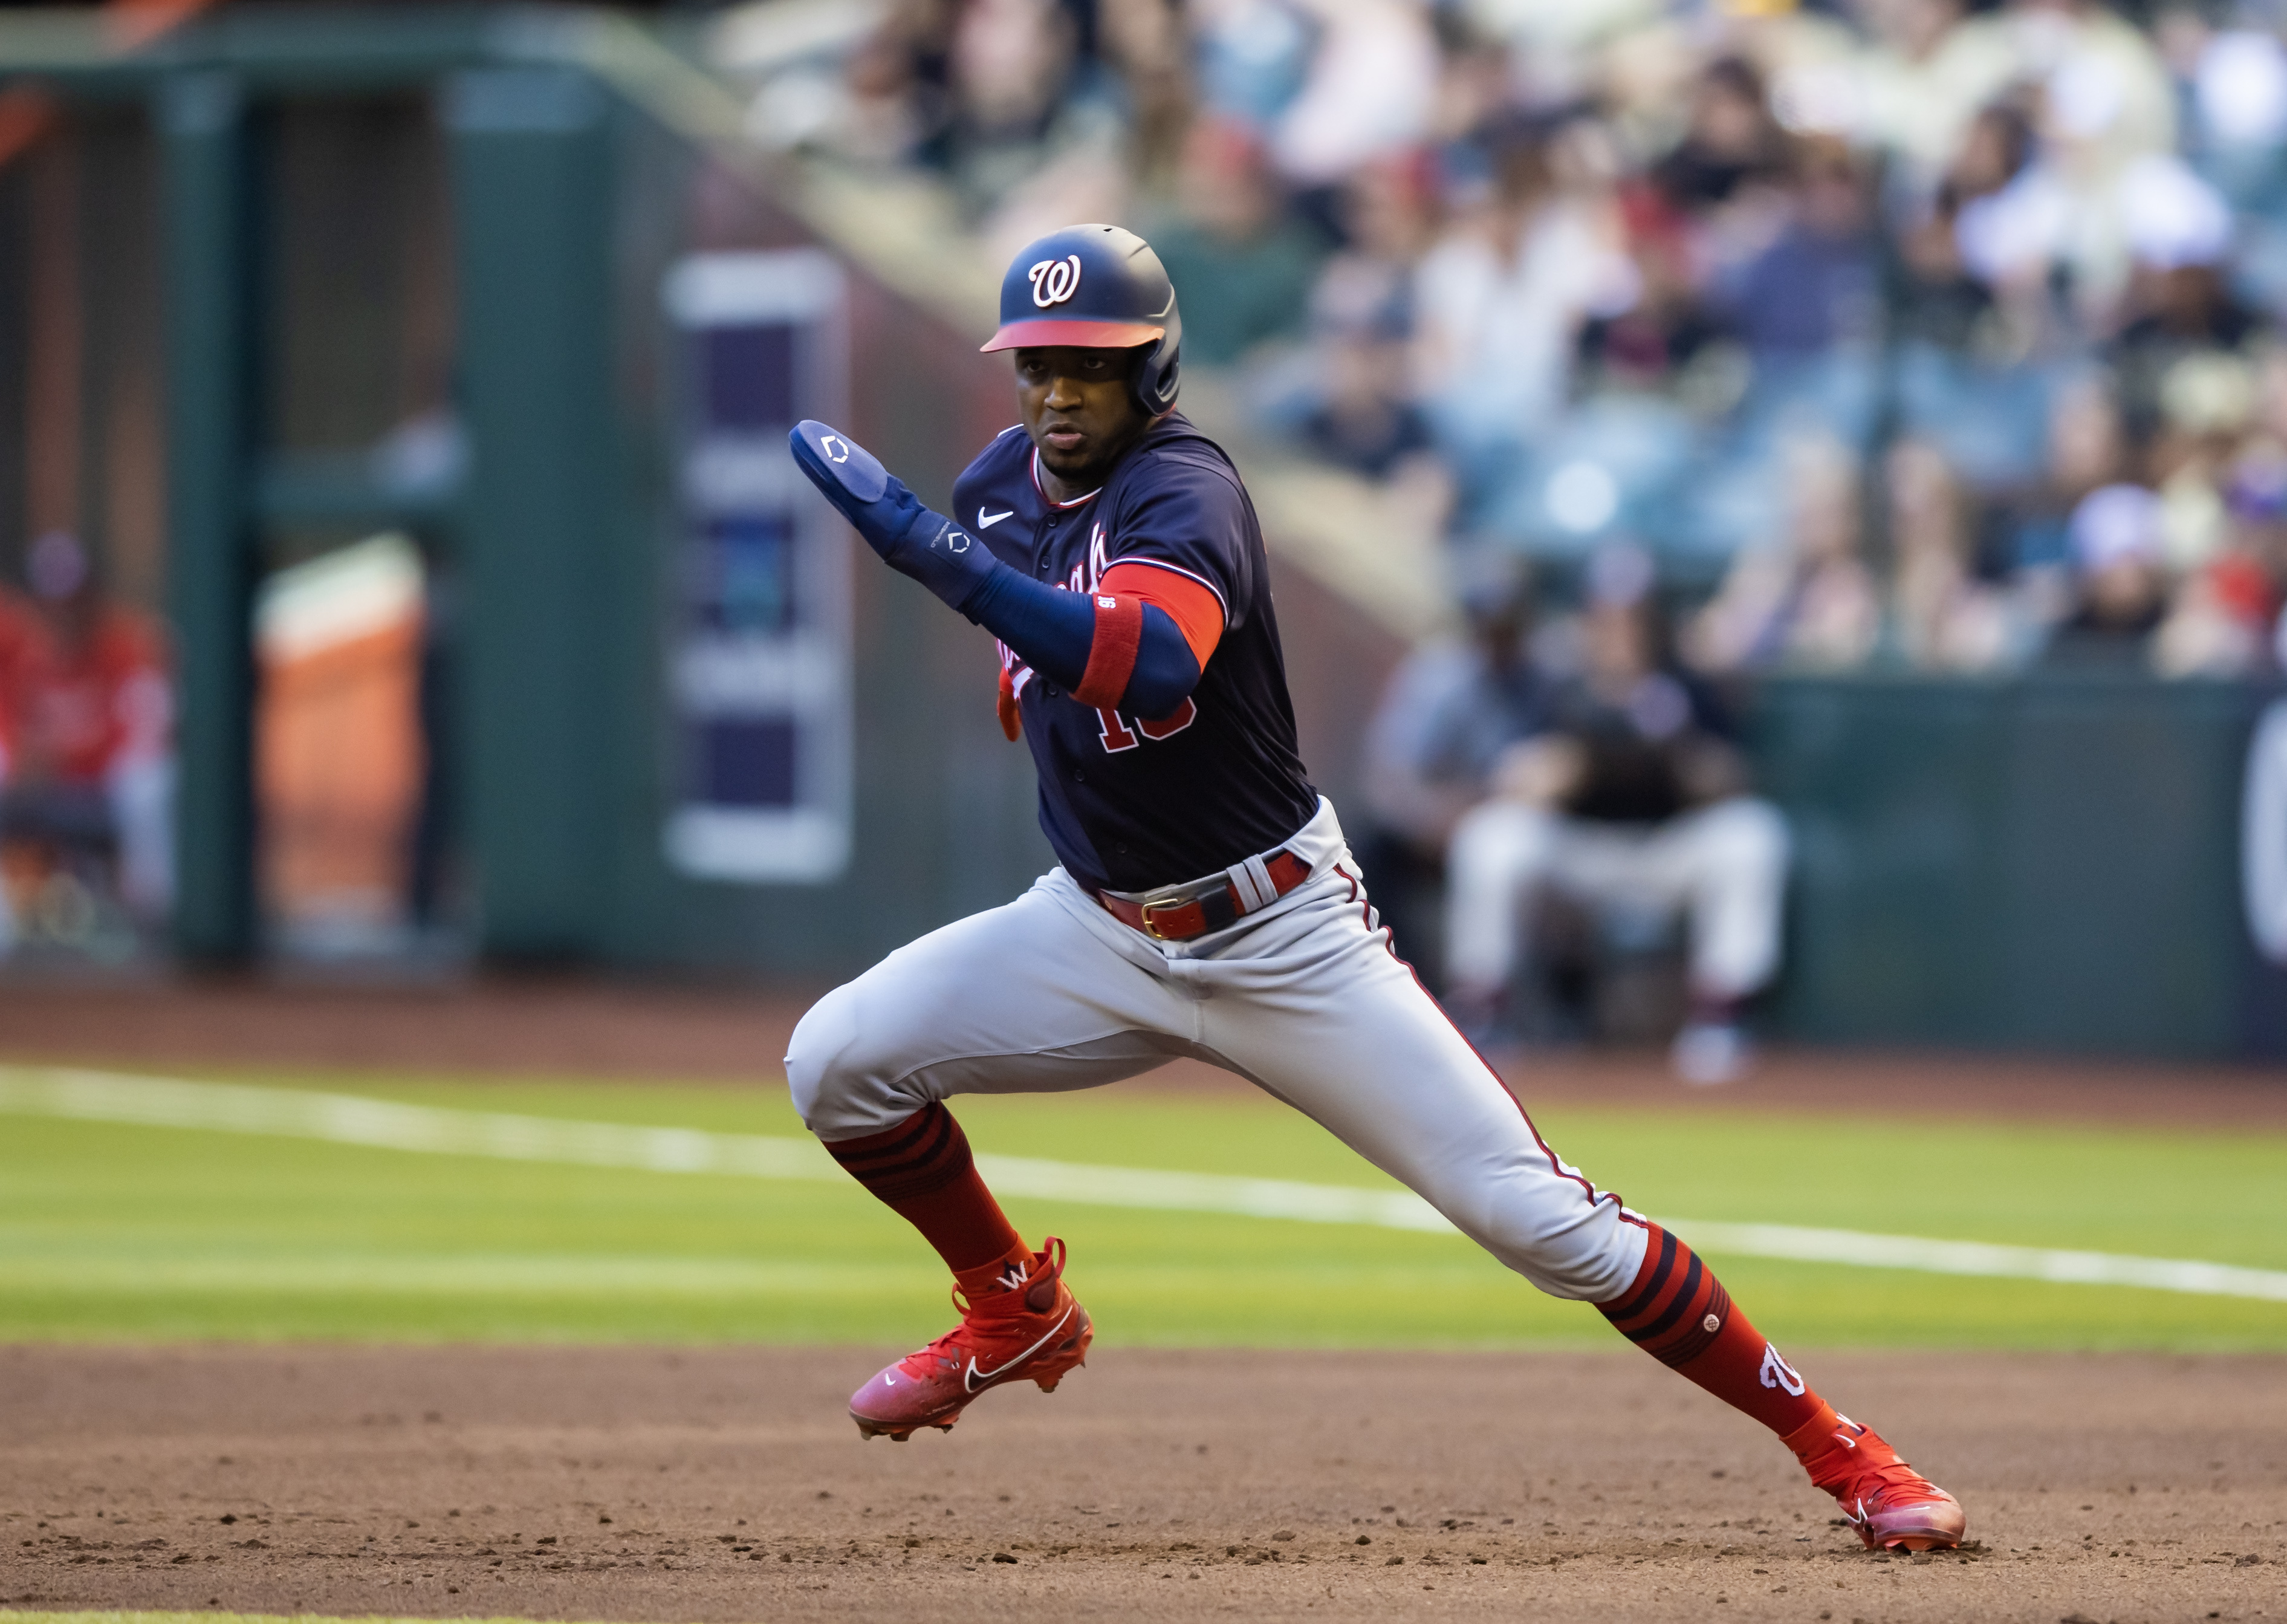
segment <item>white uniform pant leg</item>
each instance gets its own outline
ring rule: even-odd
[[[1418,1192],[1466,1234],[1545,1292],[1564,1298],[1606,1302],[1622,1293],[1641,1266],[1645,1230],[1624,1216],[1618,1196],[1596,1190],[1544,1142],[1522,1108],[1392,952],[1349,864],[1310,883],[1295,907],[1236,938],[1212,958],[1179,961],[1172,967],[1203,990],[1201,1043],[1215,1057],[1318,1121],[1368,1161]]]
[[[1690,932],[1691,983],[1697,993],[1724,1000],[1742,997],[1768,984],[1777,966],[1784,891],[1792,847],[1784,815],[1766,800],[1739,796],[1653,826],[1604,825],[1509,803],[1490,803],[1473,811],[1457,826],[1449,860],[1449,958],[1457,983],[1476,989],[1504,986],[1513,970],[1537,893],[1559,893],[1595,906],[1621,905],[1686,914]]]
[[[1530,939],[1531,903],[1560,860],[1561,820],[1542,808],[1497,799],[1475,807],[1457,822],[1447,850],[1446,971],[1457,988],[1484,994],[1507,986],[1516,967],[1519,942]]]
[[[118,887],[122,899],[140,919],[155,920],[164,917],[174,896],[174,816],[175,762],[169,757],[151,757],[123,764],[113,771],[106,786],[118,849]]]
[[[785,1062],[794,1101],[806,1125],[824,1141],[854,1138],[890,1129],[932,1102],[960,1093],[1053,1091],[1096,1086],[1153,1069],[1183,1050],[1162,1034],[1190,1028],[1191,1016],[1181,996],[1091,930],[1056,893],[1081,894],[1058,870],[1009,905],[955,922],[901,947],[856,979],[827,994],[797,1024]]]
[[[1654,832],[1650,859],[1685,901],[1690,923],[1691,984],[1704,996],[1734,1001],[1757,991],[1770,980],[1777,969],[1784,885],[1791,849],[1788,828],[1778,808],[1756,797],[1737,796],[1678,817]]]

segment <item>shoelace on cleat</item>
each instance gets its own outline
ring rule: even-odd
[[[966,1318],[953,1329],[898,1361],[898,1369],[913,1380],[923,1380],[935,1374],[934,1367],[940,1365],[948,1368],[958,1368],[963,1361],[958,1350],[965,1348],[973,1352],[974,1345],[964,1341],[962,1334],[969,1329]]]

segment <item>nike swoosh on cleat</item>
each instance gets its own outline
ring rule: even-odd
[[[994,1371],[980,1373],[973,1356],[969,1359],[964,1376],[964,1389],[970,1393],[977,1392],[980,1375],[985,1382],[989,1382],[1008,1373],[1027,1360],[1056,1335],[1069,1320],[1074,1309],[1069,1307],[1066,1312],[1051,1329],[1028,1349]]]
[[[1011,515],[1015,510],[1009,510],[998,513],[989,513],[980,508],[977,527],[980,530],[987,528]]]

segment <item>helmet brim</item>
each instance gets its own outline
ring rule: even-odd
[[[979,351],[984,353],[1022,347],[1061,346],[1124,349],[1158,342],[1167,331],[1162,326],[1135,322],[1041,318],[1006,322]]]

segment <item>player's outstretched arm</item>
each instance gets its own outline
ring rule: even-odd
[[[997,565],[987,550],[946,518],[929,510],[871,454],[836,430],[815,420],[804,420],[789,432],[789,447],[800,469],[890,566],[922,583],[954,609],[965,611],[968,601]]]
[[[1093,597],[1040,582],[995,560],[981,543],[924,505],[872,456],[836,430],[807,419],[789,432],[789,445],[799,467],[885,561],[993,633],[1027,664],[1082,701],[1156,718],[1175,709],[1200,679],[1199,662],[1173,619],[1159,607],[1130,596]]]

